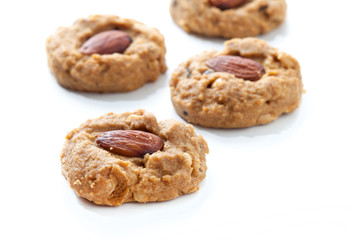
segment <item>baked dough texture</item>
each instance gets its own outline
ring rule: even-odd
[[[111,113],[85,122],[80,127],[73,130],[67,135],[61,156],[62,173],[69,182],[74,191],[80,196],[100,205],[118,206],[126,202],[149,202],[170,200],[185,194],[197,191],[200,183],[205,177],[207,168],[205,155],[209,152],[206,141],[202,137],[195,134],[193,126],[174,120],[167,120],[158,122],[153,114],[142,110],[120,114]],[[147,154],[143,157],[126,157],[112,153],[96,145],[96,137],[103,132],[113,130],[138,130],[150,132],[158,136],[165,142],[162,149],[152,154]]]
[[[251,37],[266,33],[279,26],[285,19],[287,6],[285,0],[250,0],[238,7],[226,10],[222,10],[210,4],[208,0],[172,0],[170,7],[170,12],[174,21],[184,30],[187,32],[206,36],[230,38],[238,38]]]
[[[54,35],[50,36],[47,40],[46,47],[48,58],[48,64],[51,71],[59,83],[63,87],[74,90],[88,92],[125,92],[134,90],[142,86],[147,82],[153,82],[157,80],[160,74],[166,71],[164,38],[157,29],[148,27],[137,21],[123,18],[113,15],[92,15],[87,18],[78,19],[71,27],[59,27]],[[120,30],[125,32],[131,36],[132,42],[124,53],[83,55],[79,49],[85,41],[96,34],[108,30]]]
[[[221,128],[239,128],[268,123],[276,119],[284,113],[289,113],[293,111],[299,106],[303,90],[300,67],[296,59],[281,51],[268,45],[265,41],[254,38],[246,38],[244,39],[233,39],[225,42],[225,48],[222,52],[212,51],[202,53],[180,64],[173,72],[170,84],[172,102],[177,113],[188,122],[206,127]],[[219,55],[234,55],[251,59],[261,64],[265,68],[265,73],[258,81],[251,81],[236,77],[232,74],[224,72],[215,72],[206,65],[206,60]]]

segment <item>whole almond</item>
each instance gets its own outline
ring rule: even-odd
[[[234,74],[237,78],[241,78],[245,80],[250,80],[255,81],[260,79],[265,72],[265,71],[261,64],[257,63],[256,61],[238,56],[221,55],[207,60],[206,65],[210,68],[217,72],[226,72],[232,74]]]
[[[99,54],[103,54],[122,53],[127,49],[132,42],[131,37],[126,33],[122,31],[118,30],[111,30],[107,31],[101,32],[93,36],[86,41],[80,48],[80,52],[84,54],[89,55],[96,53]]]
[[[96,143],[101,147],[109,151],[123,156],[132,157],[142,157],[149,152],[151,154],[159,150],[163,147],[163,140],[159,137],[151,133],[137,130],[115,130],[113,131],[109,131],[102,134],[96,139]]]
[[[248,0],[209,0],[210,4],[222,10],[224,10],[238,7],[246,2]]]

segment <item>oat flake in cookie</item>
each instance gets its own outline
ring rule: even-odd
[[[171,96],[173,105],[178,114],[188,122],[206,127],[221,128],[240,128],[269,123],[283,114],[292,112],[299,106],[303,90],[300,67],[296,59],[290,55],[268,45],[265,41],[254,38],[247,38],[243,39],[233,39],[225,42],[225,48],[222,52],[212,51],[202,53],[180,64],[173,73],[170,82]]]
[[[167,69],[164,58],[166,50],[163,37],[157,29],[148,27],[138,21],[122,18],[112,15],[93,15],[86,18],[78,19],[71,27],[61,27],[51,36],[47,40],[46,46],[48,58],[48,64],[51,71],[61,86],[66,88],[78,91],[91,92],[125,92],[134,90],[142,86],[148,82],[154,82]]]
[[[206,176],[206,155],[209,151],[206,141],[195,133],[193,127],[178,121],[172,120],[157,121],[154,115],[143,110],[138,110],[121,114],[110,113],[95,119],[88,120],[79,127],[67,134],[61,157],[62,172],[75,192],[80,196],[100,205],[118,206],[126,202],[146,202],[170,200],[185,194],[197,191],[200,183]]]
[[[277,27],[285,20],[286,12],[286,4],[285,0],[172,0],[170,7],[170,11],[173,19],[181,28],[187,32],[207,36],[211,36],[229,38],[240,38],[256,36],[270,31]]]

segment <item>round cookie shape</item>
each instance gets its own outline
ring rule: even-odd
[[[165,50],[164,38],[158,30],[154,28],[150,28],[135,20],[122,18],[114,15],[92,15],[88,17],[79,19],[71,26],[58,28],[54,35],[50,36],[47,40],[46,46],[49,67],[59,84],[66,88],[77,91],[105,93],[110,92],[127,92],[139,88],[148,82],[154,82],[167,68],[165,61]],[[86,54],[82,47],[87,40],[104,32],[115,33],[120,32],[132,38],[129,44],[122,53],[118,52],[103,54],[96,53],[90,54]]]
[[[200,182],[206,177],[206,155],[209,151],[206,141],[195,133],[192,125],[173,120],[166,120],[158,122],[153,114],[140,109],[134,112],[128,112],[121,114],[110,113],[95,119],[88,120],[79,127],[68,133],[61,155],[62,173],[69,182],[72,189],[80,196],[100,205],[118,206],[126,202],[143,202],[164,201],[176,198],[182,195],[198,191]],[[141,131],[151,139],[154,135],[163,141],[163,145],[160,145],[157,151],[134,157],[121,155],[99,145],[97,141],[100,137],[114,132],[118,135],[121,131],[134,133]],[[142,144],[136,136],[127,135],[130,148],[136,151],[136,145],[145,148],[149,142]]]
[[[177,25],[187,32],[212,37],[235,38],[240,38],[251,37],[267,33],[280,25],[285,19],[287,6],[285,0],[248,0],[239,5],[231,5],[232,1],[219,0],[215,1],[207,0],[172,0],[170,7],[170,12],[173,19]],[[224,6],[232,6],[228,9],[223,7],[225,2],[230,2]],[[215,6],[213,2],[219,2],[219,6]]]
[[[299,63],[290,55],[268,45],[265,41],[254,38],[247,38],[243,39],[233,39],[225,42],[225,48],[222,52],[212,51],[202,53],[180,64],[173,72],[170,84],[172,102],[176,111],[182,118],[191,123],[206,127],[217,128],[240,128],[269,123],[283,114],[293,112],[299,105],[303,91],[303,87]],[[255,81],[246,80],[228,72],[215,71],[206,65],[207,61],[218,56],[238,56],[258,62],[264,69],[264,73],[261,78]]]

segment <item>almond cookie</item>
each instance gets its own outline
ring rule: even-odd
[[[206,127],[221,128],[239,128],[268,123],[276,119],[284,113],[289,113],[293,111],[299,106],[303,90],[300,67],[296,59],[288,54],[270,46],[263,40],[251,38],[233,39],[225,42],[225,48],[222,52],[212,51],[206,52],[191,58],[185,62],[181,63],[173,73],[170,83],[172,102],[177,113],[188,122]]]
[[[286,14],[286,4],[285,0],[172,0],[170,7],[170,11],[173,19],[181,28],[187,32],[207,36],[211,36],[229,38],[242,38],[255,36],[266,33],[279,26],[284,21]]]
[[[206,141],[195,133],[193,126],[173,120],[157,121],[154,115],[143,110],[120,114],[110,113],[95,119],[89,120],[67,134],[61,157],[62,173],[69,182],[74,191],[80,196],[100,205],[118,206],[126,202],[148,202],[169,200],[198,190],[200,182],[206,177],[206,155],[209,151]]]
[[[78,91],[91,92],[125,92],[134,90],[142,86],[146,83],[156,81],[160,74],[166,71],[164,38],[157,29],[148,27],[138,21],[122,18],[112,15],[93,15],[86,18],[78,19],[71,27],[61,27],[51,36],[47,40],[46,46],[49,67],[59,84],[66,88]]]

